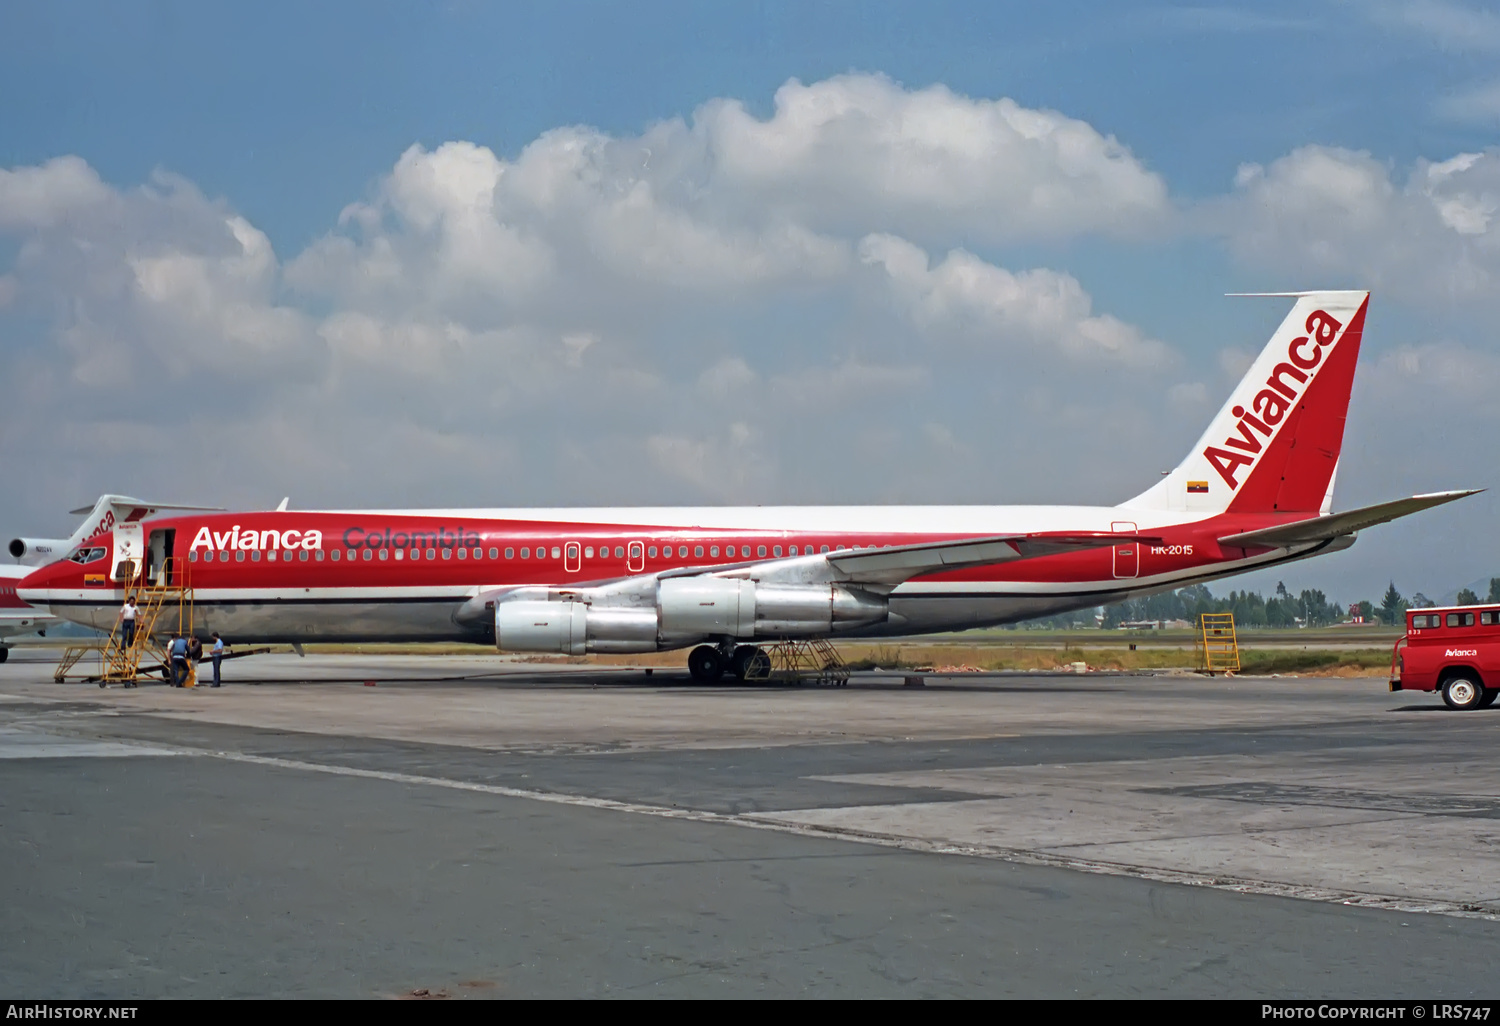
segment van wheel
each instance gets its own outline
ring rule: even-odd
[[[1456,710],[1468,710],[1481,707],[1485,690],[1467,675],[1460,674],[1448,678],[1442,686],[1442,697],[1447,706]]]
[[[1484,688],[1483,694],[1478,703],[1478,708],[1487,708],[1493,705],[1500,696],[1500,690],[1489,688]]]

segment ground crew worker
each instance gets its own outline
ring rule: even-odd
[[[133,648],[138,612],[134,595],[128,597],[119,615],[119,620],[122,633],[122,647],[126,650]]]
[[[220,668],[225,648],[224,643],[217,631],[210,636],[214,639],[210,654],[213,666],[213,682],[211,686],[215,688],[220,687]]]
[[[188,637],[188,646],[187,657],[192,669],[194,680],[197,680],[198,669],[203,653],[203,647],[200,639],[195,634]]]
[[[184,684],[187,674],[187,659],[188,645],[186,639],[179,633],[174,633],[170,648],[172,680],[173,686],[180,687]]]

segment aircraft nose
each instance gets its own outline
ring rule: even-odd
[[[34,605],[45,604],[50,580],[56,575],[56,571],[51,566],[39,568],[20,580],[17,586],[16,593],[21,600]]]

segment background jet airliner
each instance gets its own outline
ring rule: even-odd
[[[5,644],[6,639],[19,635],[43,632],[48,625],[57,622],[56,617],[34,607],[20,598],[17,592],[21,580],[32,571],[31,567],[15,565],[0,564],[0,663],[6,662],[9,655],[9,646]]]
[[[1170,589],[1346,548],[1364,528],[1473,493],[1441,491],[1341,513],[1331,513],[1333,487],[1368,301],[1366,291],[1297,293],[1292,310],[1183,463],[1153,486],[1117,506],[999,506],[524,509],[198,513],[117,524],[74,546],[67,559],[39,569],[22,582],[20,596],[70,620],[107,629],[133,580],[191,582],[196,598],[195,630],[243,642],[467,640],[514,652],[625,653],[692,647],[688,666],[700,681],[744,671],[758,641],[791,638],[894,636],[1001,624]]]

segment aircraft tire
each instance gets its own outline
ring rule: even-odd
[[[8,659],[9,651],[9,646],[0,646],[0,663],[4,663]]]
[[[1441,687],[1442,698],[1449,708],[1457,710],[1469,710],[1480,708],[1485,689],[1465,673],[1456,673],[1446,678]]]
[[[711,683],[718,680],[724,672],[724,663],[717,649],[712,646],[704,645],[691,650],[688,659],[688,667],[693,680],[703,683]]]
[[[741,681],[745,679],[750,661],[759,650],[755,645],[742,645],[735,648],[729,664],[729,670],[737,680]]]

